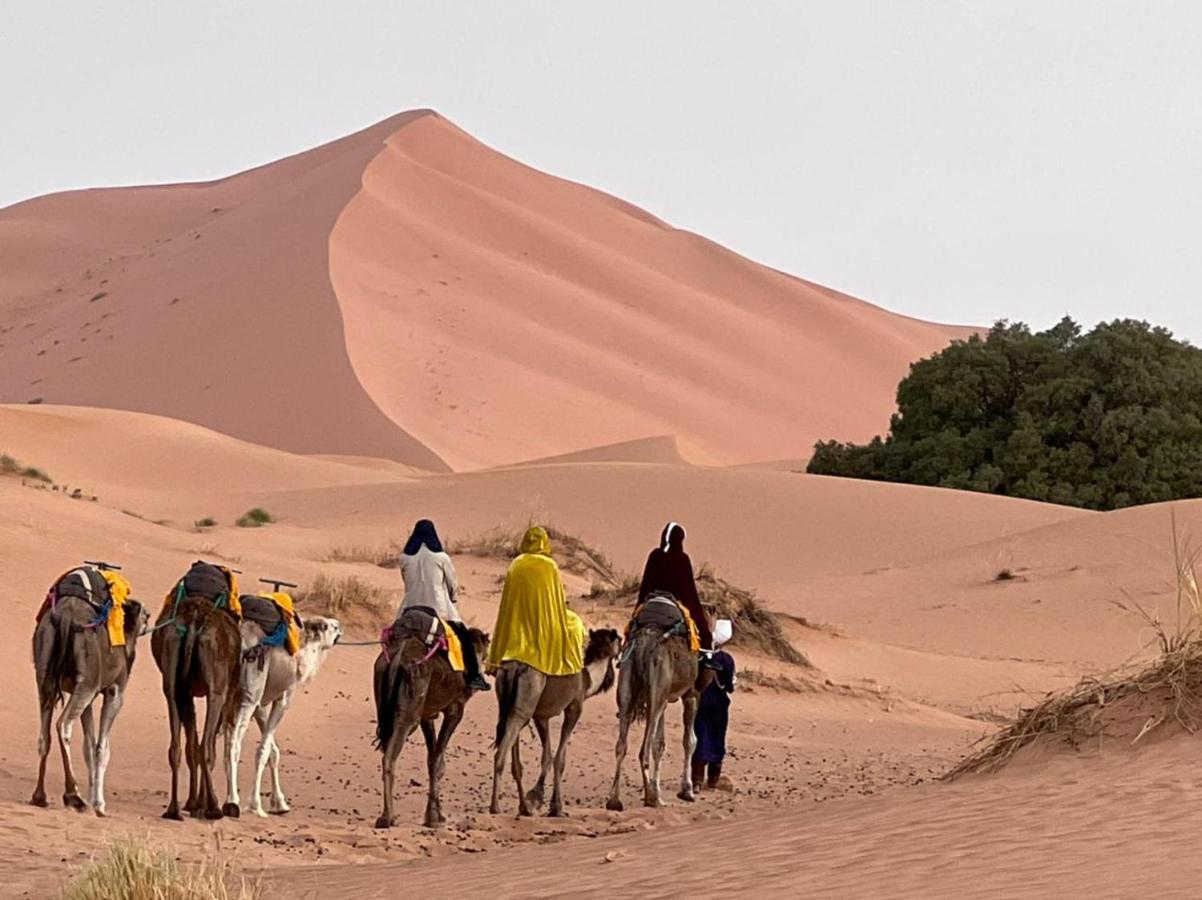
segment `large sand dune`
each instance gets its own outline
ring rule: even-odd
[[[169,415],[263,444],[300,452],[385,457],[429,469],[477,467],[538,458],[662,434],[678,435],[721,462],[803,456],[818,437],[864,438],[886,428],[896,383],[909,363],[967,331],[912,320],[765,268],[605,194],[539,173],[492,151],[433,112],[414,110],[320,148],[211,183],[80,191],[43,197],[0,210],[0,401],[106,406]]]

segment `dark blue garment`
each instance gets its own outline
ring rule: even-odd
[[[417,521],[410,536],[403,550],[403,554],[411,556],[417,554],[423,545],[433,552],[438,553],[443,552],[443,548],[433,522],[427,519]]]
[[[713,661],[721,667],[720,671],[716,671],[714,679],[701,696],[694,727],[697,743],[693,758],[696,763],[721,763],[726,753],[726,735],[731,694],[735,687],[735,664],[732,656],[721,649],[713,653]]]

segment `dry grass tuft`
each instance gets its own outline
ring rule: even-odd
[[[265,894],[261,882],[238,874],[229,859],[218,851],[196,865],[182,867],[161,851],[152,848],[147,842],[125,838],[113,842],[70,881],[62,893],[63,900],[218,900],[258,900]]]
[[[336,578],[321,573],[310,583],[295,593],[294,598],[307,612],[322,615],[342,616],[349,612],[365,613],[373,616],[387,610],[387,600],[384,591],[355,575]]]
[[[754,692],[754,688],[763,688],[788,693],[807,693],[813,690],[811,686],[787,675],[766,673],[756,669],[743,669],[737,676],[740,687],[746,687],[750,692]]]
[[[949,780],[965,774],[996,771],[1006,765],[1018,751],[1044,736],[1058,735],[1075,748],[1090,739],[1102,735],[1108,722],[1129,702],[1151,699],[1160,705],[1160,711],[1148,717],[1130,743],[1134,744],[1164,723],[1173,722],[1192,735],[1202,723],[1202,602],[1195,568],[1201,552],[1192,548],[1187,540],[1179,537],[1174,513],[1172,520],[1176,592],[1175,621],[1167,626],[1155,611],[1148,611],[1131,598],[1115,605],[1142,618],[1155,634],[1153,644],[1159,651],[1158,658],[1138,669],[1120,669],[1100,677],[1087,677],[1066,691],[1049,695],[1033,707],[1021,710],[1016,721],[992,737],[984,747],[966,759],[943,777]]]
[[[390,569],[396,568],[402,547],[394,542],[381,546],[351,545],[334,548],[319,561],[335,563],[367,563],[381,568]]]
[[[52,483],[51,477],[45,472],[38,468],[24,465],[7,453],[0,453],[0,474],[25,478],[46,483]]]
[[[544,526],[551,541],[553,556],[561,570],[584,577],[590,578],[593,582],[608,585],[616,584],[621,580],[612,563],[603,553],[587,544],[581,539],[554,526]],[[451,542],[448,548],[451,553],[469,555],[483,558],[512,559],[518,555],[520,543],[525,531],[516,531],[498,528],[473,538]]]

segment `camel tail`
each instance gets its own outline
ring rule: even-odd
[[[389,665],[381,672],[377,672],[375,678],[375,691],[377,722],[376,736],[373,745],[382,752],[387,748],[395,729],[398,699],[404,678],[405,668],[401,662],[399,649]]]
[[[499,746],[504,737],[508,720],[516,704],[520,680],[519,671],[504,666],[498,671],[495,681],[495,687],[498,705],[498,715],[493,748]]]
[[[190,727],[195,722],[195,703],[192,691],[194,672],[198,662],[195,651],[198,638],[196,627],[189,625],[179,652],[177,676],[175,680],[175,702],[181,722],[185,727]]]
[[[39,700],[43,708],[54,708],[62,698],[62,680],[72,674],[67,670],[72,659],[69,651],[68,628],[61,627],[58,623],[48,617],[42,620],[49,623],[49,630],[40,628],[35,631],[33,651],[38,677]]]
[[[627,711],[634,721],[647,718],[650,703],[650,675],[655,662],[655,654],[660,642],[658,632],[643,632],[635,634],[633,647],[621,669],[622,677],[628,679],[629,689],[627,695],[629,706]]]

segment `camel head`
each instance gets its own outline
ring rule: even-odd
[[[131,670],[135,656],[137,639],[149,630],[150,613],[141,603],[135,600],[127,600],[123,605],[124,616],[125,650],[128,662]]]
[[[328,650],[338,641],[342,634],[341,624],[337,619],[317,616],[312,616],[304,618],[303,631],[303,641],[304,645],[315,644],[322,650]]]
[[[314,677],[326,654],[337,642],[342,634],[341,624],[336,618],[313,616],[303,619],[301,648],[296,658],[297,673],[300,684],[306,683]]]
[[[468,627],[467,632],[468,636],[476,651],[477,658],[482,660],[487,656],[487,652],[490,641],[490,637],[488,633],[473,627]]]
[[[584,664],[590,680],[589,697],[609,690],[613,685],[615,679],[614,668],[614,661],[621,652],[622,638],[617,630],[609,628],[603,629],[590,629],[584,655]]]

